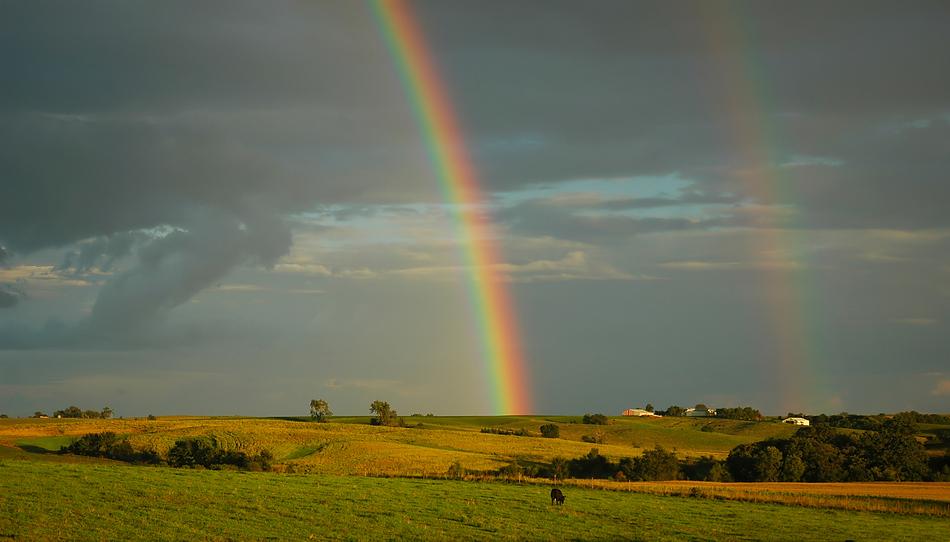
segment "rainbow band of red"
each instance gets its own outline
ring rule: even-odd
[[[439,179],[444,198],[453,209],[458,237],[465,248],[470,300],[478,322],[482,357],[489,376],[493,409],[496,414],[526,414],[531,412],[532,403],[520,341],[520,333],[515,310],[507,285],[507,279],[500,271],[502,261],[475,167],[469,155],[451,100],[419,26],[407,2],[400,0],[373,0],[371,4],[378,23],[397,66],[404,87],[425,140],[429,158]]]

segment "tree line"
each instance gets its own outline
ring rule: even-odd
[[[638,457],[626,458],[613,462],[593,448],[587,455],[572,459],[556,458],[548,465],[522,466],[522,472],[529,475],[562,478],[606,478],[624,481],[654,481],[684,479],[705,481],[768,482],[945,481],[950,481],[950,454],[928,457],[923,446],[914,436],[916,427],[903,419],[886,420],[879,430],[857,434],[843,433],[831,427],[802,427],[790,438],[769,440],[736,446],[724,462],[708,456],[697,458],[679,458],[676,453],[659,445]],[[514,472],[512,466],[498,473]]]
[[[96,419],[108,419],[113,417],[114,412],[108,405],[99,411],[93,410],[84,410],[76,406],[70,406],[61,410],[57,410],[50,416],[41,411],[35,411],[31,418],[45,418],[49,417],[58,418],[73,418]]]

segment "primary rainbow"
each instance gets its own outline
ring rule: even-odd
[[[502,265],[489,214],[483,207],[484,200],[477,173],[469,155],[451,100],[427,46],[424,36],[407,3],[401,0],[372,0],[371,4],[379,26],[397,66],[402,82],[425,140],[429,157],[440,181],[444,198],[451,205],[457,224],[456,228],[465,250],[466,263],[469,270],[469,294],[478,323],[483,358],[492,388],[492,406],[496,414],[525,414],[531,412],[532,404],[520,342],[520,337],[515,310],[506,285],[506,278],[500,272]]]

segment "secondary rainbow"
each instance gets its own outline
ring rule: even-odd
[[[759,60],[763,54],[758,46],[755,26],[743,9],[730,5],[706,5],[703,14],[708,27],[708,43],[724,102],[724,114],[733,150],[744,167],[736,175],[743,185],[745,192],[770,210],[762,214],[755,232],[749,239],[749,248],[753,261],[760,262],[764,288],[764,302],[771,334],[771,350],[764,353],[763,369],[767,387],[779,390],[782,412],[832,408],[826,386],[815,377],[819,372],[816,365],[821,360],[819,286],[812,283],[807,267],[806,230],[794,227],[794,207],[782,204],[796,199],[793,186],[784,174],[783,160],[787,160],[780,125],[774,120],[780,113],[773,104],[768,67]]]
[[[492,389],[492,407],[496,414],[526,414],[532,410],[532,402],[521,345],[518,322],[505,277],[501,272],[502,263],[490,214],[484,205],[485,201],[476,170],[469,155],[450,96],[440,75],[420,27],[407,2],[400,0],[371,0],[371,7],[396,66],[424,138],[429,158],[439,179],[444,198],[451,205],[456,221],[457,233],[465,249],[466,265],[468,269],[469,294],[479,328],[481,351]]]

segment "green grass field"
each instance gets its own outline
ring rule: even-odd
[[[946,540],[950,534],[950,525],[945,518],[831,510],[566,487],[567,503],[562,507],[550,506],[549,486],[507,483],[204,471],[98,464],[68,464],[0,458],[0,538],[45,540],[156,539],[181,540],[208,539],[314,539],[321,540],[398,539],[456,540],[514,539],[549,540]]]
[[[583,425],[577,417],[406,417],[409,428],[371,427],[366,417],[335,418],[328,424],[293,418],[183,417],[148,420],[0,419],[0,539],[264,539],[269,538],[360,539],[797,540],[950,540],[950,484],[720,484],[700,482],[639,483],[569,480],[564,487],[569,500],[563,508],[550,507],[548,482],[519,483],[474,479],[463,481],[443,479],[449,466],[457,461],[470,472],[491,471],[514,461],[545,463],[556,457],[577,458],[595,447],[613,460],[636,455],[657,444],[676,450],[681,457],[704,455],[723,457],[737,444],[790,435],[796,428],[778,423],[676,418],[655,419],[613,418],[610,426]],[[120,462],[53,453],[85,433],[111,431],[128,436],[136,448],[151,448],[163,453],[180,437],[212,435],[225,447],[253,452],[266,448],[276,454],[276,473],[247,473],[130,466]],[[562,438],[523,437],[480,433],[481,428],[525,429],[535,436],[544,423],[558,423]],[[582,436],[597,434],[604,444],[582,442]]]

